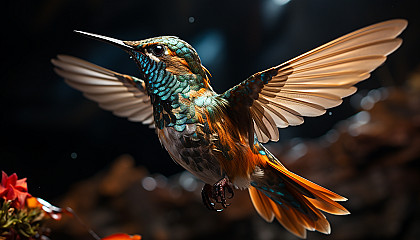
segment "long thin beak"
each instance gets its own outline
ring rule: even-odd
[[[90,38],[104,42],[118,47],[126,51],[131,51],[135,49],[131,46],[124,43],[124,41],[123,41],[109,37],[104,36],[96,34],[84,32],[82,31],[74,30],[74,32]]]

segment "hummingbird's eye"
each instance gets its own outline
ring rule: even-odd
[[[148,50],[148,52],[150,52],[154,55],[158,57],[162,55],[164,52],[164,46],[158,44],[156,45],[151,46]]]

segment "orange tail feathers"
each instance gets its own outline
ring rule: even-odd
[[[290,232],[301,238],[306,238],[306,230],[317,231],[327,234],[331,231],[329,222],[321,211],[337,215],[345,215],[350,213],[345,208],[335,201],[346,201],[347,199],[306,179],[303,178],[289,171],[283,166],[267,160],[267,165],[264,169],[264,177],[253,179],[249,189],[249,193],[253,204],[256,210],[262,218],[269,222],[273,221],[274,217]]]

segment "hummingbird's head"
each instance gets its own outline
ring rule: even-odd
[[[78,31],[75,31],[79,34],[114,45],[128,52],[137,64],[145,79],[149,76],[149,71],[155,71],[159,69],[151,66],[155,65],[163,66],[167,72],[176,76],[184,76],[193,75],[197,77],[189,78],[198,82],[193,83],[209,87],[209,72],[201,63],[201,61],[196,51],[191,45],[175,36],[165,36],[157,37],[136,41],[123,41],[116,39],[95,34]]]

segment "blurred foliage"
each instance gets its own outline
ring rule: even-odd
[[[44,215],[43,211],[39,208],[24,208],[20,209],[11,207],[12,200],[6,201],[2,199],[0,201],[1,208],[0,211],[0,239],[36,239],[39,235],[39,231],[42,218],[43,219]]]

